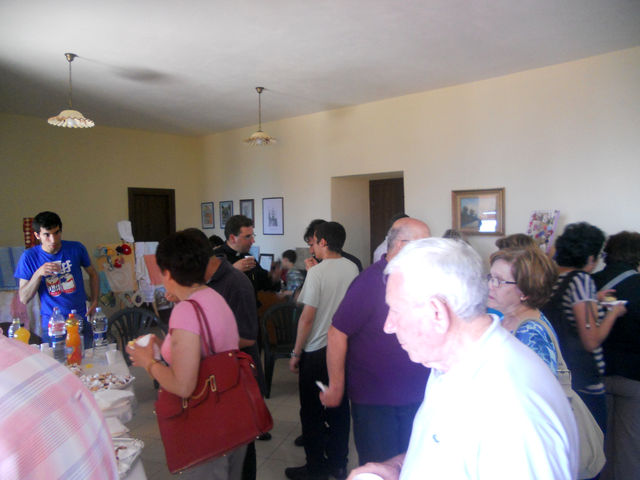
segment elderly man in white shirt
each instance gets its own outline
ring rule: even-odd
[[[385,479],[552,479],[572,480],[577,477],[578,457],[578,434],[572,410],[559,383],[539,357],[502,328],[497,317],[486,314],[487,283],[481,258],[465,241],[431,238],[411,242],[389,263],[386,299],[390,309],[385,325],[385,332],[394,333],[412,360],[432,369],[426,388],[424,400],[415,418],[408,451],[382,463],[369,463],[353,471],[350,477],[366,472],[374,473]]]

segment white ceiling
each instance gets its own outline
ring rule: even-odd
[[[257,86],[267,87],[262,96],[263,122],[388,98],[540,67],[640,45],[640,0],[275,0],[260,2],[253,0],[110,0],[0,0],[0,111],[49,118],[66,106],[68,70],[65,51],[80,55],[73,63],[74,106],[99,125],[196,135],[247,126],[247,136],[257,122]]]

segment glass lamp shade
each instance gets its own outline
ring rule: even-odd
[[[57,115],[48,119],[48,123],[55,126],[70,128],[90,128],[95,126],[93,121],[84,117],[79,111],[73,110],[64,110]]]
[[[261,130],[254,132],[249,138],[244,140],[247,144],[254,145],[267,145],[272,144],[278,141]]]

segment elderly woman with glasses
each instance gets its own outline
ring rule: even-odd
[[[489,289],[488,306],[501,312],[504,316],[502,325],[523,343],[532,349],[549,367],[557,377],[557,353],[548,331],[555,335],[553,328],[539,309],[550,298],[557,275],[556,267],[538,247],[528,248],[507,248],[493,253],[490,258],[491,267],[488,277]]]

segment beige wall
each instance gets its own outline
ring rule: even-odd
[[[202,153],[200,139],[140,131],[101,127],[85,130],[75,130],[52,127],[46,123],[46,119],[0,114],[0,161],[2,180],[0,191],[0,245],[23,245],[22,218],[49,209],[58,213],[64,223],[64,238],[82,241],[89,249],[101,242],[117,242],[119,238],[116,228],[117,221],[128,219],[127,187],[175,188],[177,227],[200,226],[199,210],[201,185],[199,176]]]
[[[332,186],[345,184],[332,178],[394,171],[404,173],[406,213],[428,221],[435,235],[441,235],[451,223],[450,191],[460,189],[506,187],[506,232],[524,231],[531,209],[559,208],[562,213],[561,224],[587,219],[611,234],[625,228],[640,229],[638,178],[640,167],[640,47],[577,61],[488,80],[264,124],[263,129],[280,140],[271,148],[248,147],[241,141],[255,130],[251,127],[206,136],[200,139],[100,127],[87,131],[71,131],[48,126],[44,120],[0,114],[0,164],[2,168],[0,245],[21,244],[21,218],[48,207],[60,212],[65,223],[65,235],[92,245],[100,241],[116,241],[115,221],[127,218],[126,187],[176,188],[177,228],[199,225],[199,202],[215,201],[217,227],[219,223],[218,201],[232,199],[237,213],[240,199],[255,198],[258,243],[264,252],[280,254],[283,250],[304,245],[301,236],[310,218],[340,219],[348,230],[348,249],[368,261],[368,222],[354,206],[363,204],[363,192],[352,199],[339,192],[332,194]],[[284,196],[285,236],[262,236],[262,197]],[[471,237],[471,242],[485,255],[491,251],[494,238]],[[223,233],[219,227],[206,233]]]
[[[218,201],[240,198],[257,198],[256,213],[261,219],[260,197],[285,196],[285,237],[262,237],[259,225],[257,241],[266,252],[280,253],[283,249],[302,245],[301,234],[311,217],[331,218],[331,178],[402,170],[405,181],[405,204],[407,213],[427,221],[438,236],[451,226],[450,190],[506,187],[506,233],[525,231],[531,209],[561,209],[561,224],[587,219],[612,234],[624,228],[640,230],[640,194],[637,185],[640,173],[640,47],[590,58],[473,83],[264,124],[263,129],[280,140],[272,148],[249,148],[241,142],[254,130],[245,128],[205,137],[205,197]],[[485,256],[493,250],[494,237],[471,237],[471,242]],[[341,217],[348,231],[364,228],[360,218]],[[365,260],[366,251],[355,252]]]

